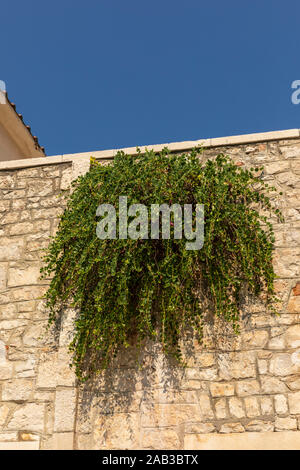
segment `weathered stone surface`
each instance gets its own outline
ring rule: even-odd
[[[300,372],[300,364],[294,363],[296,362],[292,360],[292,355],[288,353],[282,353],[278,354],[275,354],[273,358],[271,359],[270,364],[270,373],[275,375],[276,376],[285,376],[294,374]]]
[[[199,396],[199,402],[200,412],[201,418],[205,420],[208,419],[213,419],[214,417],[213,409],[212,408],[210,399],[209,394],[204,393],[200,393]]]
[[[258,381],[256,380],[244,380],[246,381],[241,381],[236,384],[237,395],[242,396],[254,395],[259,393],[260,389],[260,385]]]
[[[33,432],[43,432],[44,426],[44,405],[32,403],[29,403],[19,408],[13,413],[12,417],[7,426],[8,430],[26,431]]]
[[[55,415],[54,428],[55,432],[61,432],[72,431],[74,428],[74,422],[76,402],[76,392],[74,388],[69,389],[56,390],[55,403]]]
[[[275,421],[275,429],[276,431],[293,430],[297,430],[297,420],[296,418],[286,417],[277,417]]]
[[[287,311],[290,313],[300,313],[300,297],[298,296],[291,296],[287,307]]]
[[[151,406],[150,404],[145,405],[143,404],[141,409],[142,413],[141,420],[141,425],[144,427],[153,427],[172,426],[190,422],[197,420],[201,420],[202,414],[211,416],[211,412],[208,399],[202,398],[202,403],[203,408],[200,409],[198,405],[192,404],[155,404]],[[205,408],[208,404],[208,409]]]
[[[290,169],[290,165],[288,161],[279,161],[277,162],[276,162],[265,165],[264,169],[265,169],[266,174],[275,174],[284,172]]]
[[[266,396],[260,398],[260,403],[262,415],[269,415],[273,414],[274,410],[273,405],[273,401],[271,397]]]
[[[260,415],[260,411],[259,402],[257,398],[255,397],[246,397],[244,401],[245,403],[246,413],[247,417],[255,417]]]
[[[267,331],[263,330],[255,330],[257,331],[245,332],[242,337],[244,346],[247,350],[249,347],[254,348],[263,348],[266,344],[268,342],[269,336]]]
[[[141,444],[142,448],[147,449],[159,450],[160,449],[178,449],[180,444],[178,435],[176,431],[171,429],[158,429],[156,430],[146,430],[142,431]]]
[[[210,390],[213,397],[229,396],[234,395],[234,385],[231,383],[212,383],[210,386]]]
[[[120,449],[120,442],[123,442],[123,449],[135,449],[139,448],[139,437],[140,433],[139,416],[137,413],[126,414],[123,413],[112,416],[100,416],[95,420],[93,434],[94,449]]]
[[[4,237],[0,238],[0,260],[3,261],[18,260],[20,259],[23,252],[24,244],[24,239],[12,238],[11,238]]]
[[[4,290],[6,287],[6,281],[7,265],[3,263],[0,263],[0,290]]]
[[[48,389],[55,388],[57,384],[57,353],[46,353],[41,356],[37,372],[37,380],[36,385],[38,389],[43,388]]]
[[[288,412],[287,399],[285,395],[279,395],[279,394],[274,396],[275,409],[276,413],[280,414],[284,414]]]
[[[290,390],[300,390],[300,377],[298,376],[293,377],[289,378],[286,382],[287,385]]]
[[[229,410],[232,417],[237,418],[243,418],[245,415],[245,413],[242,400],[236,397],[233,397],[229,398]]]
[[[220,370],[220,378],[226,380],[255,377],[256,375],[255,356],[253,352],[235,352],[233,353],[224,353],[218,355],[218,362]]]
[[[31,265],[25,265],[21,267],[11,268],[8,271],[8,286],[11,287],[21,286],[26,285],[37,284],[40,276],[40,270],[39,266]]]
[[[255,420],[250,422],[246,425],[246,429],[247,431],[256,432],[263,432],[274,431],[274,424],[270,421],[265,421]]]
[[[220,429],[220,433],[237,433],[244,432],[245,430],[241,423],[226,423],[228,424],[223,424]]]
[[[300,392],[295,392],[297,393],[289,393],[288,396],[288,400],[290,412],[292,414],[300,414]]]
[[[10,411],[10,407],[9,406],[5,404],[1,404],[0,407],[0,426],[4,426],[5,423],[8,417]],[[0,434],[0,438],[1,440],[1,436]]]
[[[282,336],[278,336],[271,339],[268,344],[268,348],[272,350],[281,350],[285,348],[285,340],[283,334]]]
[[[226,404],[226,399],[222,398],[217,400],[216,399],[214,406],[215,406],[215,410],[216,418],[219,419],[224,419],[228,417],[227,409]]]
[[[1,380],[6,380],[11,378],[12,377],[13,369],[13,364],[8,362],[0,362],[0,374]]]
[[[287,329],[284,336],[285,338],[287,348],[299,348],[300,346],[300,325],[294,325]]]
[[[29,400],[33,392],[33,384],[32,380],[28,379],[24,379],[17,379],[10,381],[6,381],[2,387],[2,401],[24,401]]]
[[[292,158],[296,158],[299,157],[300,149],[300,147],[297,145],[287,145],[285,146],[280,146],[280,149],[283,156],[288,159]]]
[[[265,376],[261,376],[261,379],[262,393],[272,394],[277,393],[282,393],[287,391],[287,388],[284,382],[283,382],[279,379],[275,377]]]

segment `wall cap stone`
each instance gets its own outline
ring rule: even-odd
[[[0,442],[0,450],[39,450],[39,444],[40,446],[39,440],[35,441],[25,441],[5,442]]]
[[[300,138],[300,129],[289,129],[283,130],[260,133],[230,136],[207,139],[201,139],[193,141],[176,142],[144,146],[139,147],[142,153],[147,149],[152,149],[156,151],[160,151],[167,146],[172,152],[188,150],[196,146],[200,145],[206,148],[247,144],[270,141],[293,139]],[[113,159],[117,152],[121,150],[128,154],[136,154],[136,147],[130,147],[128,148],[116,149],[70,154],[42,157],[44,158],[36,158],[16,160],[0,162],[0,170],[9,170],[63,163],[70,162],[74,163],[75,160],[93,157],[99,160],[108,160]]]
[[[300,450],[300,431],[286,431],[282,432],[248,432],[240,433],[218,434],[213,433],[209,434],[186,434],[184,438],[184,450],[268,450]]]

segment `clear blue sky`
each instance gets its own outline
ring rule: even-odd
[[[300,105],[291,104],[291,82],[300,78],[300,0],[209,0],[59,0],[11,0],[1,3],[0,41],[1,45],[0,80],[5,80],[9,96],[46,149],[48,155],[134,146],[300,127]]]

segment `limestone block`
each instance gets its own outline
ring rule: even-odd
[[[284,336],[286,343],[286,347],[289,348],[296,348],[300,347],[300,325],[295,325],[288,328],[285,333]],[[300,308],[300,301],[299,303],[299,310]],[[300,295],[299,297],[295,297],[300,299]]]
[[[211,414],[210,407],[206,410],[205,406],[209,404],[208,400],[202,399],[200,406],[202,405],[203,407],[200,412],[199,406],[194,404],[155,404],[151,405],[143,402],[141,409],[142,414],[141,417],[141,423],[143,427],[163,427],[172,426],[194,421],[201,418],[203,413]]]
[[[275,422],[275,430],[278,431],[293,430],[297,430],[297,420],[296,418],[286,417],[276,417]]]
[[[44,428],[44,405],[42,404],[28,403],[23,406],[16,409],[13,414],[7,426],[7,429],[10,430],[36,432],[43,432]]]
[[[124,449],[137,449],[140,445],[140,436],[139,413],[133,413],[129,414],[119,413],[112,416],[99,416],[95,421],[93,429],[93,440],[94,444],[93,448],[98,449],[120,449],[120,447]]]
[[[190,424],[186,424],[185,427],[184,432],[187,433],[210,433],[215,431],[216,429],[213,423],[192,423]]]
[[[172,429],[159,429],[155,430],[143,430],[141,438],[141,448],[157,450],[162,449],[178,449],[180,444],[177,432]]]
[[[287,387],[284,382],[282,382],[279,378],[267,376],[261,376],[261,382],[262,392],[268,394],[280,393],[285,392],[287,391]]]
[[[40,345],[44,343],[45,345],[45,340],[44,336],[45,332],[45,322],[36,322],[30,327],[28,329],[25,333],[23,337],[23,344],[26,346],[34,347]]]
[[[0,407],[0,426],[3,427],[6,421],[10,411],[10,407],[6,404],[1,404]],[[0,436],[0,441],[1,439],[1,434]]]
[[[200,369],[198,368],[188,368],[186,371],[186,376],[187,380],[207,380],[209,381],[218,379],[218,370],[215,368]]]
[[[300,261],[299,250],[296,248],[279,248],[275,250],[274,259],[274,268],[275,272],[278,276],[283,278],[299,276],[300,274]]]
[[[298,145],[288,145],[284,146],[280,146],[280,150],[283,156],[288,159],[295,158],[299,158],[300,154],[300,146]]]
[[[39,232],[40,231],[45,231],[49,232],[50,228],[50,221],[48,220],[37,220],[33,222],[26,221],[28,222],[22,222],[14,224],[10,226],[9,233],[11,236],[18,235],[22,235]]]
[[[256,380],[244,380],[246,381],[241,381],[236,384],[237,395],[242,396],[244,396],[258,394],[260,390],[260,385],[258,381]]]
[[[214,415],[210,400],[209,394],[203,393],[199,393],[199,398],[198,396],[199,402],[200,412],[201,418],[205,420],[208,419],[213,419],[214,417]]]
[[[153,391],[153,401],[163,404],[168,404],[176,403],[178,404],[183,403],[187,404],[189,403],[194,404],[198,403],[198,399],[197,392],[188,390],[187,391],[183,390],[172,390],[163,388],[165,389],[159,389]]]
[[[57,353],[46,353],[41,356],[38,366],[36,386],[39,390],[41,388],[48,389],[55,388],[57,383]]]
[[[275,375],[278,376],[285,376],[295,374],[299,372],[300,372],[300,364],[294,363],[296,362],[292,360],[292,355],[288,353],[279,353],[274,355],[270,362],[270,373]]]
[[[246,415],[251,418],[251,417],[255,417],[260,415],[260,409],[258,399],[255,397],[246,397],[245,399]]]
[[[236,397],[233,397],[229,398],[229,410],[232,417],[237,418],[242,418],[245,416],[245,412],[243,406],[243,401],[240,399]]]
[[[13,177],[9,175],[0,175],[0,189],[10,189],[14,188],[15,184],[15,181]]]
[[[0,432],[0,443],[3,444],[4,442],[17,441],[18,439],[18,433],[16,432]]]
[[[213,397],[229,396],[234,395],[234,385],[231,383],[211,383],[210,386],[210,390]]]
[[[284,395],[279,394],[274,396],[275,409],[276,413],[280,414],[284,414],[288,412],[287,399],[285,395]]]
[[[16,379],[9,381],[5,382],[2,387],[2,401],[24,401],[29,400],[33,392],[33,381],[29,379],[25,379],[21,378],[22,379]]]
[[[6,287],[6,282],[7,268],[7,264],[5,263],[0,263],[0,290],[4,290]]]
[[[297,392],[293,393],[289,393],[288,396],[288,400],[290,412],[292,414],[300,414],[300,392]]]
[[[0,374],[1,380],[6,380],[11,378],[13,373],[13,365],[12,363],[7,361],[8,362],[0,362]]]
[[[293,376],[295,377],[288,378],[288,380],[286,382],[287,385],[290,390],[300,390],[300,377],[298,376]]]
[[[49,195],[54,192],[53,191],[53,183],[52,179],[48,179],[42,178],[44,179],[37,179],[30,181],[29,179],[27,186],[27,195],[28,197],[37,196],[45,196]]]
[[[241,423],[225,423],[227,424],[223,424],[220,429],[220,433],[240,433],[246,431]]]
[[[23,252],[24,244],[24,239],[2,237],[1,239],[0,237],[0,260],[5,261],[14,260],[18,260],[20,259]]]
[[[262,375],[267,373],[268,371],[268,361],[264,359],[258,359],[257,364],[258,362],[258,366],[259,374],[261,374]]]
[[[284,172],[289,170],[290,166],[290,165],[289,161],[277,161],[279,162],[275,162],[268,164],[267,163],[264,167],[265,173],[268,175],[280,173]]]
[[[40,276],[40,267],[36,265],[30,265],[24,264],[23,266],[10,268],[8,271],[8,286],[11,287],[21,286],[26,285],[37,284]]]
[[[224,353],[218,354],[218,361],[220,372],[220,378],[226,380],[236,379],[243,378],[249,378],[256,377],[255,353],[250,351],[246,352],[240,351],[242,352],[228,353]]]
[[[226,404],[226,400],[225,398],[221,398],[221,399],[216,400],[214,404],[216,417],[218,419],[224,419],[228,417],[227,409]]]
[[[285,348],[285,343],[284,336],[276,336],[269,341],[268,345],[268,349],[275,350],[281,350]]]
[[[66,190],[70,188],[70,185],[72,181],[72,168],[70,167],[62,171],[61,183],[60,188],[62,190]]]
[[[274,411],[273,406],[273,401],[271,397],[266,396],[260,398],[260,403],[261,411],[263,415],[272,415]]]
[[[73,387],[69,389],[56,390],[55,403],[55,409],[54,432],[66,432],[74,430],[75,410],[76,406],[76,391]]]
[[[256,432],[263,432],[274,431],[274,423],[270,421],[253,420],[246,425],[246,429],[247,431]]]
[[[1,200],[0,203],[0,212],[4,212],[8,210],[9,210],[10,205],[10,201],[8,200]]]

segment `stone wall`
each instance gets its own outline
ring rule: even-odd
[[[284,192],[278,203],[286,219],[281,225],[273,219],[276,235],[275,269],[278,276],[276,287],[280,300],[278,305],[279,317],[266,314],[262,305],[248,298],[241,320],[241,334],[235,337],[229,325],[211,318],[205,329],[204,342],[201,346],[191,336],[184,344],[187,368],[180,368],[173,362],[165,358],[157,344],[148,344],[143,353],[143,368],[136,368],[134,351],[128,351],[117,358],[114,367],[92,382],[78,386],[70,368],[67,347],[71,337],[74,312],[66,310],[59,331],[46,331],[47,317],[42,298],[48,283],[39,279],[42,253],[56,229],[65,202],[59,195],[61,189],[67,189],[71,180],[88,169],[89,155],[50,157],[19,162],[7,162],[0,167],[0,448],[81,449],[171,449],[244,447],[253,441],[253,447],[300,446],[300,384],[300,179],[300,131],[280,133],[210,140],[204,143],[205,151],[202,158],[212,158],[220,152],[230,155],[238,165],[265,167],[263,177]],[[174,152],[192,147],[195,143],[183,143],[170,146]],[[113,157],[114,151],[93,154],[104,161]]]

